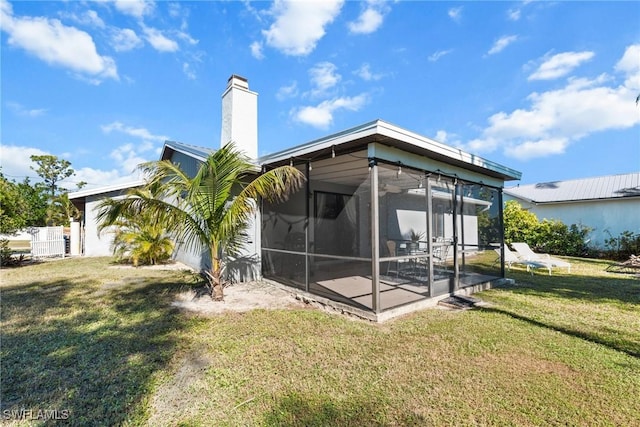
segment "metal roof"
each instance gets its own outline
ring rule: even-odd
[[[593,200],[614,199],[628,197],[640,197],[640,172],[561,181],[555,181],[505,188],[504,193],[513,197],[536,203],[553,203],[575,201]]]
[[[160,158],[163,160],[169,157],[166,152],[168,148],[174,151],[180,152],[184,154],[195,158],[201,161],[205,161],[210,154],[215,151],[214,149],[192,145],[174,141],[165,141],[161,156]]]

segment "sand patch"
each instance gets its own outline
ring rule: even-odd
[[[186,311],[208,315],[220,314],[228,311],[239,312],[244,312],[256,309],[277,309],[306,307],[306,304],[295,298],[293,294],[270,284],[262,282],[248,282],[235,284],[225,287],[224,292],[224,301],[218,302],[212,300],[209,294],[192,290],[178,294],[175,301],[171,305]]]

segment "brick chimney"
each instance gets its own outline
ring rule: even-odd
[[[221,147],[231,141],[251,159],[256,159],[258,154],[257,115],[257,93],[249,90],[248,79],[237,75],[232,75],[228,80],[227,86],[222,96],[222,115],[221,138],[220,145]]]

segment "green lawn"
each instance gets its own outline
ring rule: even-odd
[[[21,411],[68,410],[67,425],[293,426],[496,425],[638,425],[640,410],[640,280],[631,276],[604,272],[607,262],[573,259],[572,273],[556,272],[550,277],[538,271],[533,277],[518,268],[508,273],[518,284],[478,294],[490,307],[466,311],[426,310],[379,325],[314,310],[259,310],[208,317],[184,314],[169,306],[175,294],[199,285],[194,277],[186,273],[137,269],[115,269],[104,259],[68,259],[1,271],[1,417],[8,421]]]

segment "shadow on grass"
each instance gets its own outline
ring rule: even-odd
[[[393,425],[416,426],[427,425],[426,420],[418,414],[407,414],[400,419],[388,420],[385,411],[385,405],[376,400],[364,401],[355,400],[343,401],[335,401],[330,399],[320,400],[319,396],[303,396],[296,393],[290,393],[276,398],[275,406],[264,417],[261,425],[272,426],[302,427],[323,426],[382,426]]]
[[[512,271],[506,276],[516,280],[518,286],[505,286],[510,292],[529,295],[546,295],[569,299],[577,299],[596,303],[616,301],[625,304],[640,304],[640,280],[632,276],[628,276],[611,273],[600,276],[595,276],[575,274],[555,274],[551,276],[537,273],[533,276],[523,272]]]
[[[86,426],[97,425],[120,425],[128,421],[138,422],[144,418],[144,408],[153,380],[153,374],[166,365],[177,348],[176,333],[183,327],[186,320],[167,304],[168,298],[188,285],[159,279],[154,283],[136,284],[130,289],[125,282],[122,287],[96,295],[96,283],[83,289],[83,278],[74,277],[73,281],[59,280],[48,282],[34,282],[27,285],[4,287],[2,292],[3,324],[1,357],[2,381],[1,414],[19,414],[21,410],[33,411],[26,416],[33,417],[43,410],[69,411],[65,424]]]
[[[511,296],[506,299],[507,306],[482,308],[484,310],[503,314],[534,325],[599,344],[635,357],[640,357],[640,343],[637,339],[637,332],[630,324],[628,328],[614,329],[616,317],[604,318],[583,324],[581,317],[589,318],[592,310],[608,309],[609,316],[616,316],[616,312],[623,318],[632,318],[635,313],[640,317],[640,280],[634,277],[603,272],[607,264],[599,260],[574,260],[578,266],[590,271],[567,273],[558,273],[554,271],[554,275],[538,274],[530,275],[522,271],[512,270],[508,276],[516,280],[516,285],[500,286]],[[557,313],[548,315],[542,312],[546,303],[554,306]],[[562,313],[562,306],[571,308],[570,313]],[[527,301],[526,305],[520,306],[520,301]],[[578,325],[582,324],[582,331]]]
[[[640,343],[627,339],[618,339],[618,343],[612,340],[594,333],[584,332],[539,321],[526,316],[520,315],[510,311],[491,307],[478,307],[478,309],[486,312],[502,314],[518,320],[524,321],[535,326],[559,332],[571,336],[575,337],[607,347],[611,349],[625,353],[636,358],[640,358]]]

